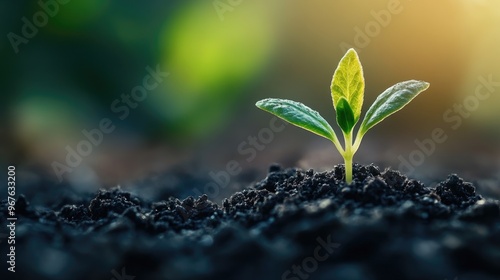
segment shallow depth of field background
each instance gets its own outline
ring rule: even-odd
[[[432,87],[404,109],[377,126],[366,135],[354,161],[365,164],[372,163],[397,168],[402,157],[407,159],[417,147],[414,141],[430,138],[434,129],[441,128],[448,137],[413,171],[415,176],[444,179],[447,173],[456,172],[470,180],[499,177],[500,103],[500,86],[485,100],[470,104],[466,118],[453,111],[452,116],[460,116],[461,123],[455,130],[442,116],[472,95],[480,84],[479,77],[500,81],[500,2],[491,0],[397,1],[285,1],[243,0],[220,17],[212,1],[123,1],[73,0],[59,7],[58,13],[15,53],[7,36],[11,32],[20,35],[24,16],[32,23],[33,14],[41,10],[38,1],[1,1],[0,6],[0,79],[2,91],[0,106],[1,156],[2,165],[15,164],[20,168],[41,171],[55,179],[51,165],[55,160],[63,164],[67,146],[74,147],[85,138],[80,131],[97,128],[100,119],[111,118],[116,127],[73,172],[64,175],[65,180],[97,186],[111,186],[174,170],[187,175],[195,174],[208,182],[210,171],[225,170],[227,161],[236,160],[249,181],[260,179],[270,163],[277,162],[289,167],[328,169],[342,160],[329,141],[289,125],[258,149],[250,146],[249,139],[268,127],[271,116],[253,106],[257,100],[267,97],[287,98],[300,101],[317,110],[335,126],[335,122],[329,89],[332,75],[348,44],[360,53],[366,84],[364,112],[380,92],[397,82],[410,79],[430,81]],[[109,109],[112,103],[141,83],[148,66],[154,69],[157,65],[171,75],[122,121]],[[393,4],[398,12],[381,23],[375,19]]]

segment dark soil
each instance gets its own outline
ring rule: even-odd
[[[320,172],[286,169],[273,165],[265,179],[223,200],[222,205],[215,204],[203,196],[181,200],[173,197],[160,201],[152,202],[123,191],[119,188],[79,197],[68,196],[52,207],[30,204],[28,199],[21,195],[16,204],[18,220],[16,242],[16,274],[8,273],[5,267],[0,271],[0,279],[87,279],[145,280],[150,279],[380,279],[480,279],[500,279],[500,202],[477,194],[473,185],[454,174],[432,188],[392,170],[382,171],[374,165],[365,166],[355,165],[353,184],[347,186],[343,180],[343,165],[336,166],[332,171]],[[2,201],[0,216],[4,222],[7,216],[6,202]],[[1,246],[3,268],[5,266],[7,245],[2,241]],[[53,195],[50,191],[38,195]]]

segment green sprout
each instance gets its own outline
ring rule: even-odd
[[[363,101],[365,84],[362,67],[358,55],[354,49],[349,49],[340,62],[334,73],[331,88],[331,94],[336,115],[337,124],[342,131],[344,138],[344,148],[340,143],[334,131],[330,125],[320,114],[301,103],[284,99],[269,98],[261,100],[256,103],[257,107],[274,115],[288,122],[325,138],[331,140],[344,159],[345,165],[345,179],[348,184],[352,182],[353,157],[360,145],[362,139],[367,131],[386,118],[401,109],[418,95],[429,87],[429,83],[415,80],[406,81],[395,84],[380,94],[366,113],[354,140],[353,137],[353,129],[360,118]]]

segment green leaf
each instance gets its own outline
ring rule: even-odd
[[[363,101],[365,83],[364,80],[362,67],[355,49],[349,49],[340,62],[333,76],[331,87],[331,91],[334,107],[336,111],[341,98],[345,98],[348,102],[354,114],[355,123],[360,119],[361,112]]]
[[[273,114],[286,121],[292,124],[302,128],[333,141],[337,139],[333,130],[326,120],[316,111],[313,110],[301,103],[284,99],[279,99],[270,98],[261,100],[256,103],[256,107]]]
[[[368,130],[386,118],[401,109],[417,96],[417,95],[425,90],[429,87],[429,83],[421,81],[411,80],[395,84],[379,95],[367,112],[361,125],[359,133],[360,135],[364,135]]]
[[[337,122],[339,126],[345,134],[349,134],[352,130],[355,124],[355,120],[353,111],[348,102],[345,98],[341,98],[337,105],[336,110],[336,116]]]

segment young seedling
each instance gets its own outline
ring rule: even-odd
[[[421,81],[411,80],[398,83],[392,86],[379,95],[365,115],[355,138],[353,138],[353,129],[360,118],[365,86],[362,67],[355,49],[349,49],[340,62],[334,73],[331,88],[331,94],[333,101],[333,106],[336,112],[336,121],[344,136],[344,148],[340,143],[334,131],[330,125],[320,114],[301,103],[284,99],[267,98],[257,102],[256,107],[275,115],[292,124],[331,140],[344,159],[345,165],[345,179],[347,183],[352,183],[352,173],[353,157],[360,145],[362,139],[367,131],[386,118],[401,109],[420,93],[429,88],[429,83]]]

